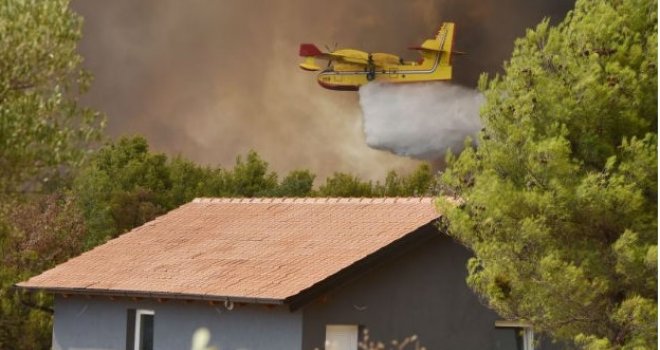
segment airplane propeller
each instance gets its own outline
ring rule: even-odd
[[[329,46],[329,45],[326,44],[324,45],[326,49],[328,52],[332,52],[336,51],[337,47],[338,47],[338,43],[336,42],[335,41],[332,51]]]
[[[330,53],[331,53],[337,50],[338,44],[339,43],[335,42],[334,45],[333,49],[330,49],[329,45],[325,44],[324,46],[326,50]],[[327,67],[330,67],[333,62],[333,61],[331,58],[328,62]]]

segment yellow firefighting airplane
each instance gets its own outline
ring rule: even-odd
[[[441,27],[435,39],[427,39],[421,46],[409,48],[419,51],[422,57],[420,61],[405,61],[398,56],[386,53],[369,53],[353,49],[342,49],[329,52],[321,52],[314,44],[301,44],[299,54],[306,59],[299,65],[303,70],[312,71],[318,71],[322,68],[316,64],[315,59],[328,60],[328,67],[318,74],[318,83],[326,89],[353,91],[358,90],[360,86],[372,81],[391,83],[410,83],[428,81],[450,80],[452,76],[451,55],[463,53],[452,51],[455,24],[450,22],[444,22]]]

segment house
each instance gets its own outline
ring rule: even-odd
[[[204,328],[211,332],[210,345],[222,350],[251,349],[291,350],[300,349],[356,350],[366,328],[370,338],[386,342],[414,335],[427,349],[502,350],[533,349],[532,329],[520,323],[504,321],[482,304],[465,283],[468,251],[436,228],[438,217],[431,198],[346,199],[315,198],[311,199],[198,199],[16,286],[29,290],[41,290],[55,294],[53,349],[82,349],[175,350],[190,349],[191,339],[196,331]]]

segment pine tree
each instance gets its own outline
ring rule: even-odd
[[[553,338],[574,343],[585,349],[648,349],[657,347],[657,0],[578,0],[573,11],[555,28],[546,19],[516,42],[513,55],[502,76],[481,78],[480,87],[487,99],[480,114],[484,125],[476,148],[469,147],[457,157],[449,156],[449,166],[442,176],[442,188],[450,195],[437,201],[446,218],[443,223],[452,235],[474,251],[475,257],[470,260],[468,283],[495,310],[505,318],[527,320],[538,330],[549,333]]]

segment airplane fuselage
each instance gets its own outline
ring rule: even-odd
[[[435,54],[434,57],[424,57],[422,63],[408,61],[398,64],[391,64],[380,67],[369,68],[359,64],[341,63],[336,63],[319,73],[317,80],[320,85],[326,89],[346,91],[358,91],[359,87],[373,81],[387,83],[412,83],[424,81],[433,81],[450,80],[452,77],[452,67],[447,65],[443,66],[440,65],[440,55]]]

